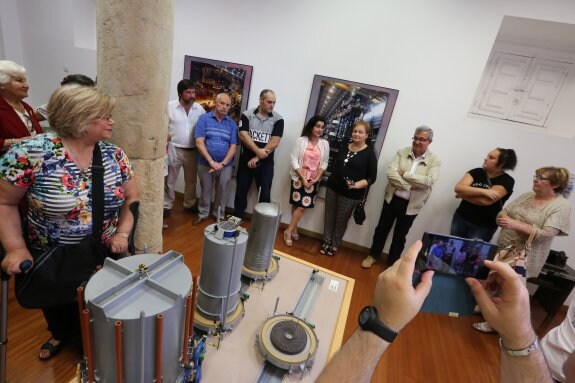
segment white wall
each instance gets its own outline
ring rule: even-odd
[[[414,127],[424,123],[435,129],[436,139],[430,147],[443,161],[441,176],[426,207],[415,222],[408,238],[408,243],[418,239],[424,231],[448,232],[452,214],[458,203],[453,196],[452,187],[468,169],[481,165],[484,155],[496,146],[513,148],[518,152],[519,164],[515,172],[517,194],[530,190],[533,171],[538,167],[550,164],[575,169],[575,161],[568,155],[574,144],[573,138],[561,138],[511,125],[466,116],[504,14],[575,24],[575,3],[569,0],[512,0],[493,2],[477,2],[456,0],[364,1],[325,0],[312,2],[300,0],[286,2],[222,0],[216,3],[176,0],[174,52],[172,67],[172,96],[176,97],[175,85],[182,78],[184,54],[247,64],[254,66],[250,106],[256,105],[258,92],[265,87],[274,89],[278,97],[277,109],[285,118],[286,128],[283,140],[276,154],[276,172],[272,194],[284,207],[284,222],[289,222],[288,181],[289,152],[303,125],[313,76],[318,74],[398,89],[400,93],[379,161],[379,178],[370,193],[367,205],[368,218],[362,227],[350,224],[344,240],[368,247],[383,201],[382,196],[386,184],[385,170],[397,148],[409,145]],[[95,76],[95,50],[74,47],[73,1],[0,0],[18,6],[23,63],[29,70],[32,105],[44,102],[63,76],[65,67],[74,72]],[[323,205],[320,201],[314,211],[307,213],[300,226],[319,233],[323,231]],[[552,248],[565,250],[572,257],[571,264],[575,267],[575,241],[559,237]],[[0,19],[6,57],[19,52],[6,45],[8,21],[4,14]],[[569,125],[573,122],[560,119],[551,123]]]
[[[20,63],[26,67],[30,88],[29,97],[26,101],[32,105],[40,105],[47,102],[51,93],[58,87],[63,77],[70,73],[81,73],[94,78],[96,74],[96,45],[91,48],[78,47],[75,43],[75,24],[83,14],[78,7],[89,5],[95,0],[53,0],[49,1],[35,0],[0,0],[0,5],[9,5],[8,12],[4,12],[5,8],[1,7],[0,26],[4,40],[4,49],[6,58]],[[93,24],[95,25],[95,12],[93,12]],[[85,40],[76,38],[80,43]]]
[[[481,165],[484,155],[496,146],[515,148],[520,162],[515,172],[517,194],[531,189],[531,174],[538,167],[551,164],[575,169],[575,162],[566,156],[575,141],[523,129],[510,125],[466,116],[504,14],[509,15],[575,23],[575,5],[567,1],[556,1],[544,5],[535,1],[476,2],[451,0],[428,2],[424,0],[401,2],[364,1],[360,2],[332,1],[309,2],[300,0],[281,3],[261,1],[244,2],[238,9],[236,1],[226,0],[218,3],[218,10],[208,3],[177,2],[172,84],[182,78],[184,54],[254,65],[250,106],[257,104],[257,95],[262,88],[274,88],[278,97],[277,109],[286,119],[286,131],[276,157],[276,172],[272,195],[284,205],[284,222],[289,222],[288,153],[303,124],[313,75],[318,74],[399,89],[399,96],[379,162],[379,179],[370,192],[367,206],[368,218],[362,227],[351,223],[344,239],[368,247],[383,203],[382,196],[386,184],[385,171],[396,149],[410,144],[413,128],[424,122],[435,129],[436,139],[430,147],[443,161],[441,176],[426,207],[417,219],[408,237],[408,243],[418,239],[425,230],[448,232],[452,214],[458,203],[453,196],[453,186],[468,169]],[[306,214],[300,226],[321,233],[323,225],[323,206],[321,201],[315,210]],[[553,247],[572,253],[575,266],[575,247],[572,240],[557,238]],[[560,125],[569,121],[555,121]]]

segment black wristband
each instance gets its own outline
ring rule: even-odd
[[[359,325],[363,330],[372,332],[377,335],[384,340],[390,343],[397,337],[398,333],[394,331],[387,327],[384,323],[379,320],[378,313],[376,307],[372,306],[366,306],[360,313],[358,320]]]

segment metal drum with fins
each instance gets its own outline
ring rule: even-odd
[[[218,326],[220,321],[233,325],[237,321],[243,316],[243,304],[240,299],[241,277],[241,269],[244,258],[248,236],[246,232],[236,222],[229,220],[210,225],[205,229],[200,277],[199,278],[195,321],[193,325],[205,331]]]
[[[254,209],[254,213],[252,217],[252,224],[249,230],[249,235],[244,263],[242,269],[242,274],[247,277],[257,280],[273,278],[278,271],[278,264],[276,259],[272,257],[275,240],[282,213],[279,203],[266,203],[262,202],[257,204]]]
[[[303,320],[292,315],[283,314],[273,316],[264,323],[257,336],[256,341],[263,357],[272,364],[291,373],[311,370],[315,354],[318,348],[318,339],[315,332],[309,324]]]
[[[124,382],[152,382],[156,373],[154,360],[157,352],[161,353],[161,372],[165,382],[183,382],[184,373],[180,361],[180,353],[183,346],[186,298],[192,284],[192,274],[186,266],[182,255],[173,250],[163,255],[153,254],[145,254],[127,257],[117,261],[107,258],[102,269],[91,278],[85,289],[86,306],[91,316],[91,327],[96,381],[102,383],[116,382],[117,360],[123,360]],[[119,322],[122,326],[121,342],[123,351],[119,356],[115,351],[118,349],[116,327]],[[158,337],[157,316],[162,316],[162,336]]]

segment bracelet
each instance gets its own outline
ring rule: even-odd
[[[214,163],[216,161],[212,160],[210,161],[209,162],[210,165]]]
[[[16,143],[16,139],[12,138],[8,138],[10,139],[5,139],[5,141],[9,144],[7,145],[12,145]]]
[[[129,237],[129,233],[120,232],[116,232],[115,235],[118,235],[122,237],[123,238],[128,239]]]
[[[528,346],[525,348],[518,350],[513,350],[506,348],[503,344],[502,338],[499,338],[499,344],[502,350],[506,351],[509,355],[514,357],[521,356],[526,356],[532,353],[540,348],[540,341],[538,337],[536,337],[534,341]]]

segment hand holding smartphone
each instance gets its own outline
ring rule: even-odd
[[[430,270],[434,270],[438,272],[466,277],[473,277],[479,279],[486,279],[490,270],[483,263],[484,260],[493,260],[498,249],[497,245],[476,239],[468,239],[447,235],[431,233],[425,232],[422,239],[423,245],[418,255],[416,266],[420,271]]]

